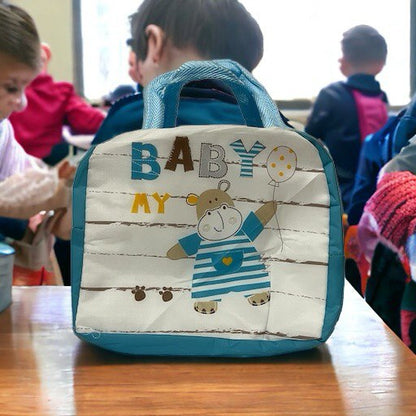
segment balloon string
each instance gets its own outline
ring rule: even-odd
[[[275,217],[278,228],[279,236],[281,243],[281,247],[280,252],[284,251],[283,250],[284,242],[282,235],[278,218],[277,213],[277,208],[274,214],[274,218]],[[277,184],[273,189],[273,201],[275,201],[275,195],[276,189],[279,185],[278,182]]]

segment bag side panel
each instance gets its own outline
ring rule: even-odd
[[[324,324],[321,339],[323,341],[327,340],[333,331],[342,309],[344,284],[344,260],[342,216],[341,198],[334,163],[329,153],[318,140],[304,132],[299,132],[303,137],[311,142],[318,150],[324,167],[327,180],[330,197],[330,229],[329,234],[330,238],[329,245],[329,263],[328,267],[327,298]]]
[[[88,172],[89,160],[96,146],[92,146],[87,152],[79,163],[73,185],[73,198],[71,248],[71,287],[72,309],[73,326],[75,329],[75,322],[78,305],[82,276],[84,249],[85,225],[86,192],[88,177]]]

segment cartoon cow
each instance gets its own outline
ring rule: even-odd
[[[187,203],[192,206],[196,206],[197,220],[197,232],[182,239],[167,251],[167,257],[173,260],[184,258],[196,254],[192,283],[192,298],[195,299],[194,308],[198,313],[209,314],[215,313],[222,296],[230,292],[238,292],[247,297],[249,303],[254,306],[262,305],[270,301],[270,279],[260,255],[252,244],[264,227],[276,213],[277,205],[275,201],[267,202],[255,212],[251,212],[244,221],[241,213],[234,205],[233,201],[227,192],[231,183],[227,181],[223,180],[219,182],[218,189],[210,189],[202,193],[199,197],[194,194],[188,194]]]

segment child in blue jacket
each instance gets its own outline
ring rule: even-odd
[[[263,55],[263,37],[259,25],[238,0],[211,0],[145,0],[130,18],[131,38],[128,42],[132,49],[129,61],[129,74],[139,85],[139,93],[120,100],[113,105],[94,139],[93,144],[98,144],[126,131],[141,129],[143,116],[143,97],[141,91],[152,79],[161,74],[177,68],[187,61],[229,58],[238,62],[251,72],[256,67]],[[189,84],[182,89],[177,125],[220,124],[244,124],[244,120],[233,96],[222,84],[207,80]]]
[[[346,81],[340,81],[329,85],[321,90],[316,100],[305,128],[306,132],[324,141],[334,159],[342,196],[344,210],[348,212],[362,142],[367,135],[376,131],[382,127],[387,120],[387,98],[375,77],[384,67],[387,54],[387,46],[384,38],[372,27],[365,25],[359,25],[345,32],[341,43],[343,56],[339,60],[341,73],[347,77]]]

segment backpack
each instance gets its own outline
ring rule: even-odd
[[[343,244],[340,195],[333,162],[324,146],[315,138],[286,126],[275,104],[261,85],[239,64],[229,60],[187,62],[178,69],[155,78],[144,90],[144,129],[121,134],[108,141],[92,146],[80,162],[74,182],[71,251],[73,326],[75,334],[82,339],[105,349],[133,355],[211,356],[245,357],[274,355],[313,348],[326,340],[332,332],[340,314],[343,296]],[[188,82],[207,79],[220,81],[232,90],[248,126],[220,125],[175,127],[180,91]]]
[[[382,95],[372,96],[365,95],[357,89],[352,89],[352,94],[356,105],[358,117],[361,142],[370,134],[380,129],[386,122],[388,118],[386,103],[382,99]]]

